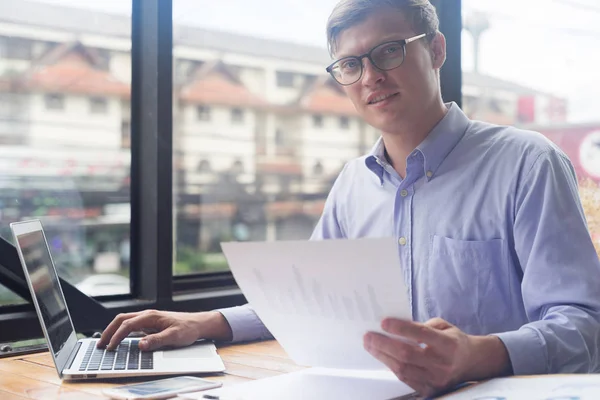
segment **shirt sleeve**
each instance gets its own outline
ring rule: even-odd
[[[258,340],[264,340],[273,339],[272,335],[265,326],[255,312],[249,303],[241,306],[226,308],[217,310],[223,315],[231,327],[232,333],[232,342],[240,342]]]
[[[576,177],[571,163],[561,151],[553,149],[539,155],[519,183],[515,200],[514,239],[514,248],[523,272],[521,287],[524,306],[530,322],[515,331],[498,334],[508,350],[514,374],[519,375],[557,373],[587,373],[599,371],[600,322],[600,263],[592,242],[579,196]]]
[[[231,327],[232,333],[232,342],[236,342],[273,339],[272,335],[249,304],[245,305],[217,310],[223,315]],[[344,237],[338,222],[336,211],[336,201],[340,178],[345,168],[344,169],[334,184],[328,196],[321,216],[311,236],[310,240],[318,240]]]

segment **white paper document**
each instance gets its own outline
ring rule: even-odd
[[[560,375],[525,377],[497,378],[443,398],[445,400],[464,400],[487,399],[516,400],[600,400],[600,375]]]
[[[385,317],[412,319],[403,271],[399,261],[398,246],[394,238],[370,239],[350,240],[294,241],[223,243],[222,248],[235,279],[257,314],[294,362],[301,365],[344,369],[379,370],[388,368],[363,349],[363,335],[369,331],[382,331],[380,324]]]
[[[222,400],[295,400],[335,399],[354,400],[383,400],[400,399],[414,391],[398,380],[390,371],[368,371],[363,374],[352,373],[347,370],[341,371],[327,369],[311,368],[306,370],[276,376],[203,392],[183,394],[178,396],[187,399],[203,399],[204,394],[216,395]]]

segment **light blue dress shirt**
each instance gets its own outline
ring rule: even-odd
[[[469,120],[456,104],[450,103],[446,115],[407,159],[407,171],[404,179],[386,162],[382,139],[378,141],[370,154],[347,163],[330,192],[321,218],[311,239],[378,237],[395,237],[398,241],[398,250],[415,321],[425,321],[434,317],[443,318],[469,334],[481,335],[495,334],[502,340],[508,350],[514,373],[518,375],[548,373],[599,372],[600,320],[600,263],[592,243],[579,197],[575,173],[566,155],[554,144],[538,133]],[[234,341],[270,338],[270,334],[248,305],[221,310],[231,326]]]

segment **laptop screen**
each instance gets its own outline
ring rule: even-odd
[[[54,355],[58,354],[74,330],[71,323],[57,275],[52,263],[51,257],[42,230],[21,234],[16,237],[23,256],[24,263],[30,277],[31,282],[40,310],[49,339],[49,344]]]

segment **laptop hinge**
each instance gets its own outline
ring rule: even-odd
[[[69,370],[70,370],[78,352],[82,344],[81,340],[76,343],[76,345],[71,352],[69,356],[67,365],[66,369]]]

